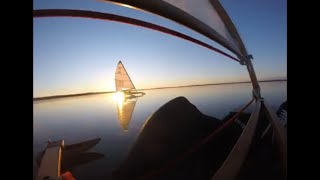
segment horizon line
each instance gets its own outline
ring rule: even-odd
[[[33,101],[45,100],[50,99],[62,98],[80,96],[93,95],[98,94],[111,93],[118,92],[116,91],[104,91],[102,92],[90,92],[71,94],[57,95],[49,96],[35,97],[34,96]],[[251,83],[251,81],[243,81],[239,82],[230,82],[216,83],[198,84],[186,85],[176,86],[158,87],[147,88],[137,89],[138,90],[155,90],[160,89],[179,88],[189,87],[200,86],[205,86],[216,85],[235,84]],[[273,80],[262,80],[257,82],[266,82],[283,81],[287,81],[287,79],[277,79]]]

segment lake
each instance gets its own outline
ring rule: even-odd
[[[231,111],[235,111],[241,108],[251,100],[251,93],[252,87],[250,83],[245,83],[241,84],[230,84],[220,85],[198,86],[179,88],[174,88],[150,90],[145,90],[146,95],[139,98],[123,102],[117,97],[115,93],[110,93],[84,96],[63,98],[37,101],[33,103],[34,114],[33,117],[33,152],[34,156],[39,152],[44,149],[48,140],[58,140],[63,139],[67,145],[95,138],[101,138],[101,141],[89,151],[104,154],[103,158],[97,159],[90,162],[73,167],[71,171],[75,178],[80,180],[99,179],[111,179],[111,172],[120,165],[121,161],[125,158],[137,137],[147,118],[160,107],[167,102],[172,99],[179,96],[184,96],[204,114],[221,119]],[[261,94],[275,110],[287,99],[287,81],[280,81],[278,82],[260,82]],[[36,166],[34,161],[34,172]]]

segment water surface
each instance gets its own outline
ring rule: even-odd
[[[93,148],[89,151],[100,153],[105,157],[74,167],[71,171],[76,179],[82,180],[97,179],[111,179],[111,173],[123,160],[133,144],[139,133],[146,119],[163,104],[176,97],[181,96],[185,97],[203,113],[221,119],[231,111],[234,111],[242,107],[251,100],[251,93],[252,87],[250,83],[240,84],[216,85],[150,90],[143,91],[147,94],[142,97],[123,102],[116,98],[114,93],[102,94],[74,97],[37,101],[33,103],[34,110],[33,127],[34,134],[33,137],[34,156],[45,148],[45,143],[48,139],[53,140],[65,139],[65,144],[74,143],[98,137],[102,140]],[[268,82],[260,83],[263,96],[275,110],[279,107],[281,103],[287,99],[287,81],[280,82]]]

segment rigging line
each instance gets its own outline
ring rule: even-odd
[[[125,23],[138,26],[147,28],[162,32],[167,34],[181,38],[194,43],[200,45],[218,53],[238,62],[242,61],[230,55],[225,52],[210,45],[201,41],[181,33],[158,25],[143,21],[136,19],[118,15],[107,13],[83,10],[60,9],[41,9],[39,10],[33,10],[33,16],[34,18],[45,17],[72,17],[89,18],[114,21]]]
[[[158,169],[150,171],[143,175],[135,179],[141,180],[150,179],[154,176],[157,175],[158,175],[167,171],[173,168],[177,163],[186,158],[186,157],[194,152],[214,138],[217,134],[230,125],[240,114],[242,112],[255,100],[254,97],[251,101],[238,112],[223,124],[219,127],[213,131],[213,132],[203,139],[197,144],[193,146],[186,151],[182,154],[176,158],[169,162],[165,165]]]

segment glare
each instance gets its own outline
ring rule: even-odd
[[[125,96],[123,92],[117,92],[113,94],[113,98],[118,104],[122,104],[123,100],[124,102]]]
[[[124,7],[133,9],[138,10],[142,10],[138,8],[127,4],[115,2],[111,2],[111,3]]]

